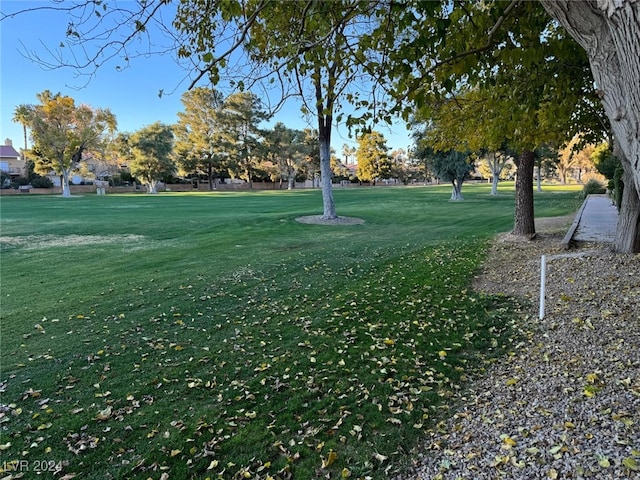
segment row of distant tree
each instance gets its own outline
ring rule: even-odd
[[[62,177],[63,195],[69,195],[69,181],[73,174],[93,175],[102,179],[111,177],[122,172],[122,167],[126,165],[126,172],[145,184],[150,192],[156,192],[158,183],[176,176],[206,179],[213,190],[217,179],[232,177],[243,179],[251,185],[254,180],[284,181],[292,189],[296,180],[312,179],[319,175],[318,131],[292,129],[280,122],[271,129],[264,129],[259,126],[268,116],[256,95],[249,92],[238,92],[225,97],[215,89],[195,88],[182,95],[184,111],[179,112],[177,125],[168,125],[158,122],[145,126],[134,132],[118,132],[116,118],[109,110],[75,104],[73,98],[47,91],[37,94],[38,104],[20,105],[15,108],[13,120],[23,125],[25,134],[25,153],[33,164],[35,173],[42,175],[54,174]],[[332,151],[332,170],[336,180],[365,181],[395,177],[408,178],[406,153],[401,150],[389,155],[384,138],[378,132],[367,132],[359,136],[360,149],[343,145],[344,162]],[[32,138],[32,148],[27,151],[27,131]],[[348,167],[350,160],[354,163],[360,163],[357,171]],[[89,163],[93,168],[93,173],[87,172]]]
[[[37,95],[40,104],[16,106],[13,119],[25,126],[25,150],[27,128],[31,133],[33,148],[27,152],[37,173],[44,175],[52,173],[62,176],[63,194],[69,194],[68,183],[72,173],[87,173],[86,164],[91,161],[96,178],[110,178],[118,174],[130,175],[146,185],[150,192],[156,192],[158,183],[175,177],[206,179],[211,190],[219,179],[230,177],[240,178],[251,184],[255,180],[279,182],[293,189],[295,182],[317,178],[319,171],[318,137],[316,131],[292,129],[279,122],[271,129],[263,129],[259,126],[268,116],[257,97],[249,92],[238,92],[225,97],[217,89],[195,88],[182,95],[184,111],[179,112],[177,125],[167,125],[157,122],[133,132],[117,132],[115,116],[107,109],[95,109],[86,105],[76,106],[72,98],[45,91]],[[430,129],[417,128],[414,134],[415,147],[410,153],[400,149],[390,153],[383,134],[368,129],[359,134],[357,148],[343,145],[341,157],[332,149],[331,164],[334,181],[371,182],[392,179],[404,183],[434,179],[453,183],[452,199],[461,199],[462,182],[472,174],[493,180],[493,194],[497,192],[497,180],[514,177],[516,154],[504,144],[493,151],[483,148],[475,152],[438,149],[437,128],[432,124]],[[578,137],[557,152],[549,148],[538,151],[538,179],[555,174],[565,183],[570,169],[589,174],[595,169],[591,156],[593,145],[581,146]]]

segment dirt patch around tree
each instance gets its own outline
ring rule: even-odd
[[[306,224],[327,225],[357,225],[365,223],[364,219],[353,217],[338,217],[334,219],[327,219],[320,215],[314,215],[310,216],[296,217],[297,222]]]

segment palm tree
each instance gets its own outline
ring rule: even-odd
[[[347,166],[350,162],[350,158],[351,158],[355,155],[356,151],[356,147],[351,147],[347,144],[343,144],[342,148],[342,152],[345,158],[345,163]]]
[[[32,110],[29,105],[23,104],[15,107],[12,120],[14,122],[22,124],[23,128],[24,138],[24,148],[22,154],[23,161],[26,161],[27,141],[27,126],[30,122]]]

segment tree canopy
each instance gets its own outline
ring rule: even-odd
[[[259,145],[262,137],[262,132],[258,125],[268,117],[259,98],[251,92],[239,92],[230,95],[224,100],[221,114],[219,118],[222,129],[221,139],[229,159],[228,167],[235,175],[246,180],[251,188],[253,174],[259,157],[260,149]]]
[[[373,131],[361,134],[358,139],[358,147],[356,152],[357,168],[356,172],[359,180],[367,182],[372,181],[374,182],[378,179],[383,179],[390,178],[393,169],[393,165],[389,156],[385,138],[378,132]]]
[[[157,193],[157,185],[164,176],[171,175],[174,171],[174,164],[171,159],[171,153],[173,146],[173,133],[171,127],[160,122],[146,126],[133,133],[128,139],[127,144],[129,148],[129,168],[132,175],[140,179],[147,187],[149,193]]]
[[[29,113],[23,118],[31,129],[35,167],[36,173],[47,174],[52,170],[62,177],[62,186],[63,196],[70,196],[69,182],[71,173],[78,168],[85,152],[98,149],[104,140],[106,135],[115,131],[116,127],[116,118],[108,109],[94,109],[87,105],[76,106],[73,98],[46,90],[36,95],[41,104],[27,106]]]
[[[196,171],[206,173],[210,189],[214,189],[215,173],[221,171],[229,155],[224,146],[224,132],[221,119],[224,98],[218,90],[198,87],[183,93],[181,100],[184,106],[184,111],[178,113],[178,121],[173,130],[175,137],[175,157],[178,165],[187,172],[192,172]]]

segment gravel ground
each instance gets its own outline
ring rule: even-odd
[[[640,255],[621,255],[612,253],[603,244],[581,244],[567,253],[559,246],[565,229],[556,226],[536,240],[522,243],[506,236],[497,239],[492,248],[485,269],[475,282],[475,289],[489,293],[515,296],[526,305],[523,315],[524,340],[513,347],[509,355],[494,364],[458,399],[460,406],[454,416],[428,435],[415,456],[413,469],[397,479],[611,479],[640,478]],[[548,255],[546,316],[538,320],[540,256]]]

